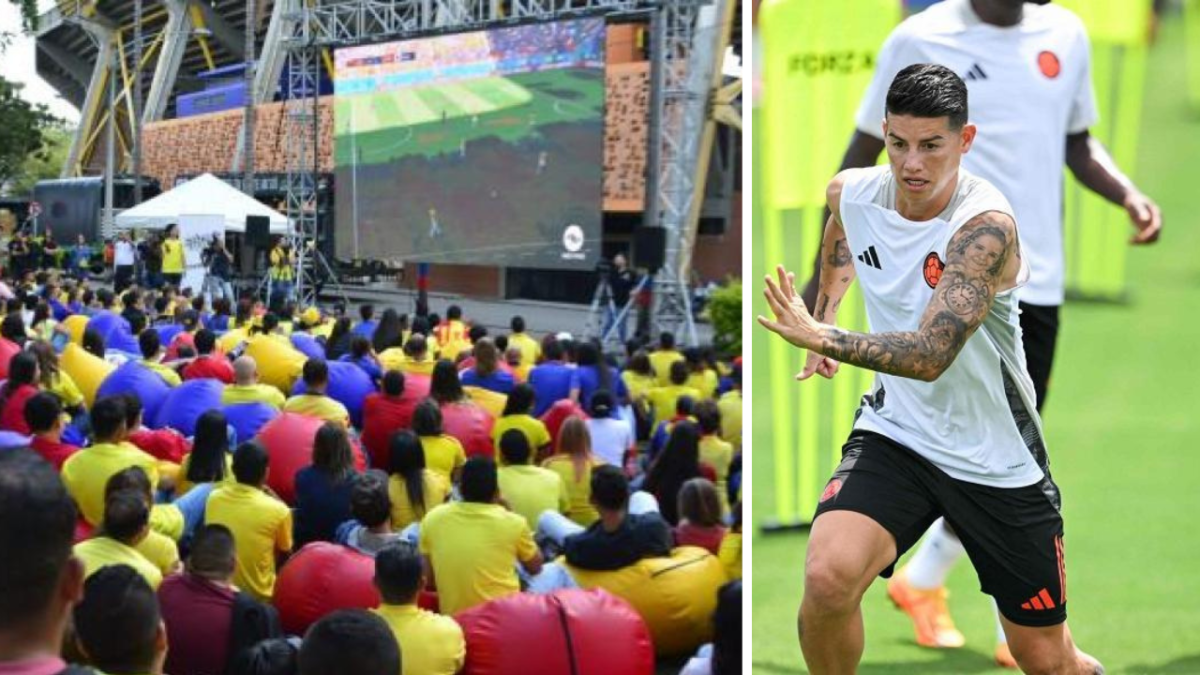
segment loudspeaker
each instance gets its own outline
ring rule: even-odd
[[[651,272],[657,272],[664,264],[666,243],[666,229],[658,226],[645,226],[636,229],[634,234],[632,266],[636,268],[644,268]]]
[[[265,216],[248,215],[246,218],[246,245],[254,247],[269,248],[271,244],[270,225],[270,219]]]

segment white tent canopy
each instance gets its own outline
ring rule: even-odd
[[[205,173],[133,208],[124,211],[114,218],[117,229],[162,229],[172,223],[178,222],[181,215],[218,215],[223,218],[226,232],[244,232],[246,217],[252,215],[265,216],[270,219],[270,231],[275,234],[287,233],[289,218],[235,188],[210,173]]]

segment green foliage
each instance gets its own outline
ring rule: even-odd
[[[707,309],[714,329],[714,346],[723,353],[730,355],[740,355],[742,351],[742,284],[740,279],[730,278],[726,285],[714,291],[710,297]]]
[[[8,193],[17,196],[31,195],[35,184],[39,181],[59,177],[71,145],[74,129],[56,124],[43,130],[43,149],[27,156],[19,175],[8,185]]]
[[[37,26],[38,15],[37,0],[9,0],[20,8],[22,17],[22,28],[27,32],[31,33],[35,31]]]
[[[52,130],[62,131],[61,122],[51,115],[44,104],[32,104],[21,97],[22,85],[0,77],[0,129],[0,189],[12,190],[14,181],[21,181],[26,178],[26,171],[39,169],[38,164],[53,161],[54,148]]]

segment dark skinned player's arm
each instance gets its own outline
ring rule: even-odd
[[[1010,216],[992,210],[976,216],[958,230],[948,243],[946,267],[916,330],[870,334],[847,331],[816,321],[796,295],[788,277],[781,267],[779,283],[767,277],[765,296],[776,317],[774,321],[759,316],[759,323],[795,345],[838,361],[883,373],[925,381],[935,381],[951,365],[966,342],[986,317],[1010,263],[1019,258],[1015,224]]]
[[[822,327],[816,351],[840,361],[879,372],[930,382],[936,380],[951,365],[966,342],[983,321],[990,309],[1010,259],[1017,256],[1016,225],[1010,216],[992,211],[978,215],[957,231],[947,246],[947,262],[940,281],[916,331],[870,334],[850,332],[830,326]],[[989,249],[989,240],[997,243]]]
[[[1085,187],[1126,210],[1137,233],[1132,240],[1132,244],[1151,244],[1157,241],[1161,232],[1162,222],[1160,209],[1152,200],[1143,194],[1121,170],[1100,141],[1091,136],[1087,131],[1067,136],[1065,162],[1072,173]]]
[[[881,139],[861,131],[856,130],[844,155],[839,172],[852,168],[860,168],[874,166],[877,162],[879,155],[885,150],[885,142]],[[811,312],[817,311],[817,298],[820,274],[823,261],[827,256],[822,250],[815,258],[813,262],[813,272],[802,294],[805,303]],[[827,223],[832,215],[828,204],[824,213],[824,219]]]

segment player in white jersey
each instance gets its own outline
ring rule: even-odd
[[[1016,0],[945,0],[910,18],[894,30],[879,52],[877,69],[856,116],[856,131],[841,168],[873,166],[886,142],[878,129],[888,85],[898,70],[914,63],[939,63],[964,77],[972,99],[973,121],[981,135],[963,162],[965,168],[993,184],[1011,200],[1031,271],[1029,283],[1022,289],[1020,306],[1026,361],[1037,395],[1038,410],[1045,402],[1057,341],[1060,307],[1064,298],[1063,192],[1062,169],[1064,162],[1083,185],[1126,209],[1137,232],[1133,244],[1154,243],[1162,224],[1157,206],[1134,186],[1087,130],[1098,121],[1090,75],[1090,46],[1084,25],[1074,14],[1060,6]],[[913,619],[918,644],[931,647],[960,647],[965,641],[950,619],[943,582],[964,549],[951,530],[939,520],[908,563],[889,583],[889,596]],[[1015,666],[999,629],[996,662]],[[815,274],[804,294],[811,309],[817,293]]]
[[[967,93],[963,80],[942,65],[916,65],[900,71],[888,90],[884,125],[889,166],[841,172],[826,191],[831,210],[822,245],[823,262],[815,311],[810,314],[794,288],[794,276],[779,268],[777,282],[768,276],[765,293],[775,319],[759,317],[760,324],[810,353],[799,380],[818,374],[831,378],[843,362],[878,372],[872,394],[865,399],[839,465],[823,493],[812,526],[805,570],[805,591],[800,612],[800,642],[811,673],[854,673],[864,645],[860,600],[876,575],[890,577],[896,561],[940,515],[955,526],[978,572],[982,590],[996,599],[1012,652],[1026,673],[1103,673],[1099,662],[1075,648],[1066,625],[1066,581],[1059,494],[1051,478],[1031,381],[1025,367],[1015,292],[1028,277],[1011,205],[995,187],[959,167],[978,130],[967,122]],[[836,313],[846,290],[857,277],[862,288],[872,333],[855,333],[836,328]]]

